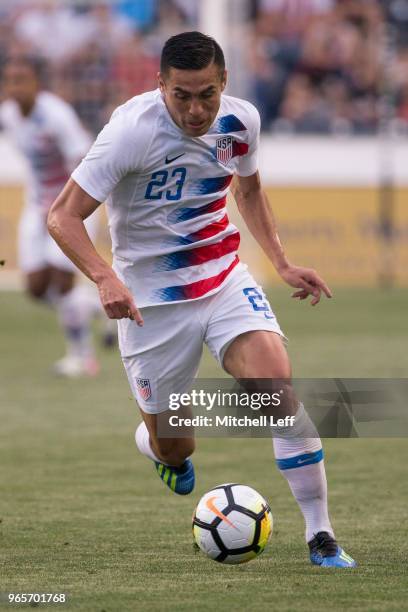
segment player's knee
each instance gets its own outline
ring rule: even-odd
[[[273,364],[273,372],[271,378],[275,379],[279,381],[289,380],[291,377],[291,369],[290,364],[288,359],[284,357],[284,358],[276,360]]]
[[[286,356],[274,356],[273,358],[264,361],[260,360],[255,361],[245,360],[242,362],[238,368],[229,368],[227,363],[224,360],[224,367],[226,371],[232,374],[239,379],[261,379],[272,379],[278,381],[289,380],[291,377],[291,368],[289,360]],[[235,374],[234,370],[238,371],[238,375]]]
[[[41,283],[36,283],[28,282],[26,286],[26,291],[29,296],[33,299],[37,300],[41,300],[45,298],[47,287],[45,284]]]
[[[74,275],[73,273],[55,269],[52,269],[52,285],[59,295],[64,295],[68,293],[73,289],[74,285]]]

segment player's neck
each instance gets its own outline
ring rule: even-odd
[[[36,102],[36,98],[33,98],[35,99],[25,102],[18,102],[18,105],[20,109],[21,114],[25,117],[28,117],[32,112],[35,106]]]

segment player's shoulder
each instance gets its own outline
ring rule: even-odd
[[[76,121],[77,117],[73,107],[66,101],[54,93],[47,91],[41,91],[37,96],[33,117],[34,120],[40,121],[43,125],[58,131],[65,122],[71,125],[73,121]]]
[[[132,129],[132,127],[136,127],[140,128],[141,123],[145,120],[147,125],[152,118],[156,117],[159,111],[159,98],[160,94],[159,90],[154,90],[135,96],[116,108],[111,117],[111,121],[115,121],[120,122],[125,125],[127,129]],[[150,125],[150,131],[153,126]]]
[[[222,97],[221,114],[221,118],[225,117],[229,117],[229,122],[233,128],[234,126],[234,117],[237,118],[244,128],[241,129],[253,129],[258,130],[260,123],[260,116],[258,111],[254,104],[247,100],[229,95],[223,94]],[[239,127],[239,123],[237,122],[235,127]]]
[[[157,91],[152,91],[133,97],[126,102],[115,109],[109,121],[104,128],[101,134],[102,139],[112,144],[116,142],[116,149],[124,148],[128,147],[132,149],[136,148],[142,150],[149,147],[149,144],[152,140],[152,134],[155,130],[157,125],[158,108]]]
[[[116,108],[113,112],[108,122],[103,128],[99,134],[97,140],[98,145],[105,147],[109,145],[111,153],[120,158],[130,152],[146,150],[151,142],[153,133],[157,124],[157,107],[156,100],[157,96],[156,92],[148,92],[132,98]]]
[[[37,96],[36,105],[39,109],[50,112],[59,112],[67,110],[72,111],[72,106],[67,102],[57,95],[51,92],[47,91],[40,91]]]

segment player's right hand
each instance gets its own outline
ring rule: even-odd
[[[128,318],[134,320],[139,326],[143,326],[143,319],[141,314],[136,306],[132,295],[126,286],[119,280],[114,273],[108,278],[97,283],[102,305],[107,315],[111,319],[117,319]]]

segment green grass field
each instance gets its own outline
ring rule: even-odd
[[[77,382],[52,379],[47,372],[51,362],[62,354],[63,345],[53,315],[14,293],[0,293],[0,337],[1,349],[0,388],[0,592],[67,592],[70,602],[61,608],[99,612],[268,610],[291,611],[356,610],[375,611],[407,609],[407,560],[408,442],[402,439],[327,440],[325,444],[332,518],[340,541],[360,565],[355,571],[322,570],[309,565],[303,537],[303,520],[284,480],[274,467],[270,440],[200,439],[195,459],[198,477],[195,493],[185,498],[175,497],[155,476],[151,463],[137,453],[132,436],[139,417],[117,352],[101,355],[103,371],[98,379]],[[408,369],[408,329],[406,318],[408,291],[342,290],[315,309],[289,299],[290,290],[279,288],[271,293],[271,302],[290,341],[289,348],[296,377],[406,377]],[[230,567],[214,563],[192,549],[191,514],[201,494],[218,483],[237,480],[255,487],[269,499],[276,524],[271,544],[260,558],[244,566]],[[207,353],[200,373],[205,377],[221,375]],[[0,603],[0,610],[12,609],[5,603]]]

